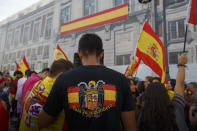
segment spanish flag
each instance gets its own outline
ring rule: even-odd
[[[58,44],[55,51],[54,60],[54,61],[58,61],[57,60],[62,58],[63,59],[68,60],[67,56],[66,55],[63,51],[59,46]]]
[[[20,67],[16,61],[15,62],[16,66],[16,70],[20,70]]]
[[[197,0],[190,0],[188,10],[188,16],[187,20],[188,18],[188,23],[190,23],[196,25],[197,25]]]
[[[141,62],[141,58],[139,58],[136,56],[135,56],[132,61],[130,65],[127,66],[129,67],[127,67],[125,72],[125,76],[132,76],[133,77],[137,70]]]
[[[23,74],[25,77],[25,72],[26,70],[30,70],[30,68],[26,60],[26,57],[24,56],[21,62],[21,65],[20,70]]]
[[[153,30],[147,20],[144,25],[143,29],[140,35],[137,46],[136,56],[139,58],[141,58],[145,65],[146,64],[148,66],[161,78],[163,84],[165,81],[165,76],[166,70],[165,72],[166,62],[166,57],[165,50],[163,44],[159,38]]]
[[[115,106],[116,102],[116,87],[112,85],[103,85],[104,95],[103,93],[104,98],[103,101],[104,99],[103,103],[99,103],[99,104],[103,104],[105,106],[109,106],[110,104],[113,108]],[[80,104],[81,104],[79,100],[80,94],[80,87],[71,87],[69,88],[68,89],[68,98],[69,108],[72,109],[74,108],[72,107],[80,108]],[[100,98],[95,99],[95,96],[96,98],[98,93],[99,93],[97,89],[87,89],[84,95],[84,100],[82,101],[85,101],[87,107],[85,108],[92,109],[96,109],[96,107],[98,104],[98,99]]]

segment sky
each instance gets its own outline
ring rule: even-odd
[[[4,20],[5,19],[10,16],[11,16],[16,13],[36,3],[40,1],[41,0],[0,0],[0,21]]]

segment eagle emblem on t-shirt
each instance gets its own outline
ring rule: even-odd
[[[81,110],[94,110],[102,108],[104,104],[104,93],[103,84],[105,84],[105,82],[101,81],[101,80],[96,83],[95,81],[91,81],[87,84],[84,82],[79,83],[78,87],[79,86],[80,87],[79,96],[79,103]]]
[[[114,85],[108,84],[107,85],[105,81],[99,80],[96,82],[93,80],[86,82],[80,82],[77,86],[73,86],[69,87],[67,91],[68,93],[68,99],[69,109],[73,110],[78,113],[79,113],[83,116],[90,118],[92,117],[97,118],[101,116],[103,112],[104,112],[116,106],[116,86]]]

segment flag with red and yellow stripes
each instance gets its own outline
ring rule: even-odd
[[[101,107],[106,107],[110,105],[112,107],[114,107],[116,103],[116,87],[112,85],[104,85],[102,86],[103,92],[103,94],[99,95],[99,93],[98,88],[93,89],[89,89],[82,91],[80,87],[72,87],[68,88],[68,100],[69,108],[71,109],[75,108],[76,109],[84,108],[92,110],[97,108],[98,106]],[[99,99],[102,99],[102,101],[99,101]],[[104,106],[99,106],[102,105]]]
[[[25,77],[25,72],[26,70],[30,70],[30,68],[27,61],[25,55],[21,61],[21,65],[20,70],[23,74]]]
[[[132,61],[130,65],[128,65],[127,69],[126,67],[125,75],[126,77],[131,76],[133,77],[137,70],[141,62],[141,58],[139,58],[136,56],[135,56]]]
[[[165,69],[166,65],[166,57],[165,50],[163,44],[159,38],[153,30],[147,20],[144,25],[143,29],[140,35],[137,46],[136,55],[137,57],[141,58],[145,65],[146,64],[148,66],[161,78],[163,84],[165,81],[165,77],[166,73]]]
[[[15,62],[16,66],[16,70],[20,70],[20,67],[16,61]]]
[[[61,35],[69,34],[71,33],[80,31],[89,29],[90,28],[94,28],[96,27],[105,25],[111,23],[120,21],[128,18],[128,3],[127,3],[108,9],[91,15],[68,22],[61,25],[61,31],[60,29]]]
[[[68,60],[68,58],[61,48],[60,47],[58,44],[55,51],[54,60],[54,61],[58,61],[57,60],[62,58],[63,59]]]

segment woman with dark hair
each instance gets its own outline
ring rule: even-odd
[[[146,89],[151,82],[152,84],[153,77],[151,76],[146,76],[145,79],[144,85]]]
[[[176,123],[175,109],[173,103],[170,99],[168,95],[164,85],[160,83],[151,83],[146,90],[145,97],[144,107],[140,118],[140,128],[139,126],[140,131],[178,131],[178,129]]]
[[[133,78],[129,78],[130,82],[130,89],[132,93],[132,95],[135,101],[136,105],[139,105],[140,103],[139,93],[137,89],[137,83],[138,83],[137,79]]]
[[[153,83],[149,84],[149,85],[145,92],[144,106],[141,114],[138,121],[138,130],[141,131],[189,131],[185,121],[184,110],[186,103],[185,99],[184,98],[184,90],[185,70],[185,65],[187,62],[187,56],[184,52],[184,54],[182,54],[179,60],[177,77],[176,79],[175,94],[172,101],[171,102],[167,92],[167,91],[164,85],[158,82],[159,83]]]
[[[168,81],[167,88],[169,90],[175,91],[174,90],[176,84],[176,80],[175,79],[171,79]]]

